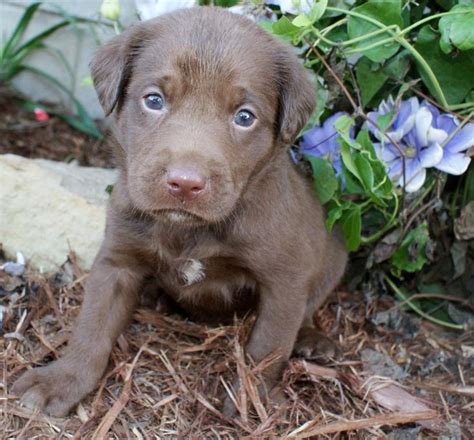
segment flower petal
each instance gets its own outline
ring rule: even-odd
[[[368,112],[367,115],[367,121],[365,124],[366,127],[369,131],[372,134],[378,139],[382,138],[381,137],[379,129],[377,128],[378,124],[378,119],[379,115],[382,115],[382,113],[373,111],[375,112]]]
[[[440,144],[445,141],[448,137],[448,133],[443,129],[439,129],[433,126],[433,115],[426,106],[420,108],[416,115],[416,128],[415,132],[416,138],[415,142],[417,147],[418,148],[426,146],[432,143],[436,143]]]
[[[419,160],[421,165],[425,168],[429,168],[434,166],[438,164],[442,160],[443,156],[443,149],[440,145],[435,143],[426,148],[421,149],[418,155]]]
[[[393,126],[397,132],[403,132],[402,136],[410,131],[413,127],[415,123],[415,116],[420,108],[418,99],[415,97],[413,97],[408,100],[401,102],[399,110]]]
[[[331,133],[328,133],[324,127],[317,126],[305,132],[301,140],[300,145],[301,149],[306,151],[313,150],[319,150],[317,151],[323,150],[322,145],[331,137]]]
[[[394,181],[402,178],[403,172],[403,161],[400,157],[389,164],[388,173],[389,177]],[[405,167],[407,166],[407,162],[411,161],[410,159],[406,159],[405,162]]]
[[[426,107],[430,112],[432,115],[434,120],[436,120],[439,115],[440,117],[440,113],[439,109],[428,101],[426,100],[424,100],[421,105],[422,107]]]
[[[435,128],[431,126],[428,131],[428,142],[431,143],[435,143],[442,144],[448,137],[448,133],[444,130]]]
[[[390,144],[374,143],[374,148],[378,158],[383,161],[387,163],[392,161],[401,155],[400,154],[395,148],[395,147]]]
[[[395,102],[392,95],[390,95],[387,100],[382,100],[382,102],[380,104],[378,109],[379,113],[383,115],[388,113],[389,112],[394,108]]]
[[[444,148],[449,151],[453,153],[458,153],[464,151],[468,149],[472,146],[474,146],[474,123],[467,124],[457,133],[448,141]]]
[[[461,153],[456,153],[452,154],[445,152],[442,160],[434,167],[446,173],[454,175],[460,175],[464,173],[467,169],[471,161],[471,158]]]
[[[341,175],[342,171],[342,162],[340,157],[339,155],[335,157],[332,163],[333,167],[335,170],[336,176],[337,176]]]
[[[406,171],[406,179],[405,192],[414,192],[420,189],[425,181],[426,177],[426,169],[422,167],[420,162],[417,160],[412,160],[407,164]],[[399,184],[403,187],[403,175],[400,179]]]
[[[335,153],[339,154],[340,146],[337,140],[338,138],[338,134],[334,128],[334,124],[339,117],[348,113],[343,112],[337,112],[326,119],[322,126],[316,126],[305,132],[300,143],[300,148],[304,153],[318,156],[322,156]]]
[[[415,131],[417,147],[422,147],[428,145],[428,133],[432,123],[433,117],[430,111],[426,107],[422,107],[416,114],[415,119],[416,120],[415,125]]]
[[[435,125],[437,129],[441,129],[443,130],[449,134],[453,132],[459,124],[458,120],[454,117],[448,114],[440,114],[435,120],[433,125]]]

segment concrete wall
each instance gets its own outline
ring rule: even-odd
[[[25,60],[25,64],[37,67],[47,72],[59,80],[72,91],[75,95],[85,106],[93,118],[101,118],[103,114],[92,86],[80,84],[89,74],[88,65],[98,44],[105,42],[115,34],[113,28],[110,24],[103,22],[98,24],[91,23],[87,24],[81,23],[74,27],[67,27],[50,36],[46,44],[62,52],[72,70],[72,75],[68,70],[57,55],[52,51],[38,50]],[[27,72],[19,74],[14,80],[12,85],[33,100],[43,100],[51,102],[62,102],[68,109],[74,110],[67,97],[56,88],[47,82]],[[13,30],[25,8],[32,1],[24,0],[0,0],[0,36],[3,40]],[[87,19],[96,20],[100,19],[99,11],[102,0],[58,0],[54,3],[72,15]],[[63,19],[53,4],[41,6],[31,22],[25,38],[30,37],[44,30],[48,27]],[[121,0],[122,11],[121,20],[125,26],[137,20],[134,0]]]

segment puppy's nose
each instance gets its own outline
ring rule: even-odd
[[[183,201],[194,199],[203,193],[206,185],[206,178],[197,171],[192,169],[186,169],[171,169],[168,173],[166,183],[169,193],[173,196]]]

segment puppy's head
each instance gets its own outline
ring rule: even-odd
[[[196,8],[175,12],[134,26],[99,49],[92,63],[92,77],[102,106],[107,114],[113,113],[115,119],[113,134],[119,145],[119,161],[124,173],[132,203],[139,209],[172,221],[185,220],[190,223],[209,223],[221,221],[231,214],[239,200],[277,156],[284,154],[283,146],[292,142],[311,114],[315,101],[313,88],[303,68],[292,51],[249,20],[217,8]]]

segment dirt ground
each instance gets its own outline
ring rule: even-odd
[[[252,322],[252,317],[228,327],[207,327],[175,315],[165,315],[151,308],[142,308],[135,314],[133,323],[115,346],[106,374],[99,387],[65,419],[54,419],[22,407],[9,391],[13,381],[27,369],[45,364],[57,358],[64,347],[81,304],[86,273],[79,269],[72,254],[62,271],[49,278],[27,270],[22,276],[12,276],[0,269],[0,435],[2,439],[96,438],[131,439],[180,438],[186,439],[293,438],[363,439],[369,438],[414,439],[422,438],[466,439],[474,436],[474,332],[448,331],[405,311],[405,307],[383,291],[369,296],[340,289],[316,316],[316,322],[327,335],[338,341],[341,355],[330,363],[322,365],[313,360],[292,359],[282,381],[288,402],[275,408],[261,401],[255,390],[269,359],[258,365],[249,364],[243,354],[242,346]],[[0,152],[62,160],[76,159],[84,165],[111,166],[106,146],[74,130],[56,117],[41,123],[9,96],[0,93]],[[234,395],[237,417],[228,417],[221,412],[221,398],[227,394]],[[230,386],[237,375],[242,386],[235,393]],[[0,266],[5,260],[0,252]]]
[[[0,154],[10,153],[32,158],[41,158],[68,162],[75,160],[82,165],[88,166],[105,167],[109,168],[113,165],[109,149],[106,142],[92,138],[70,127],[67,123],[56,116],[51,115],[48,121],[38,121],[32,111],[25,110],[17,96],[10,91],[0,87]]]

